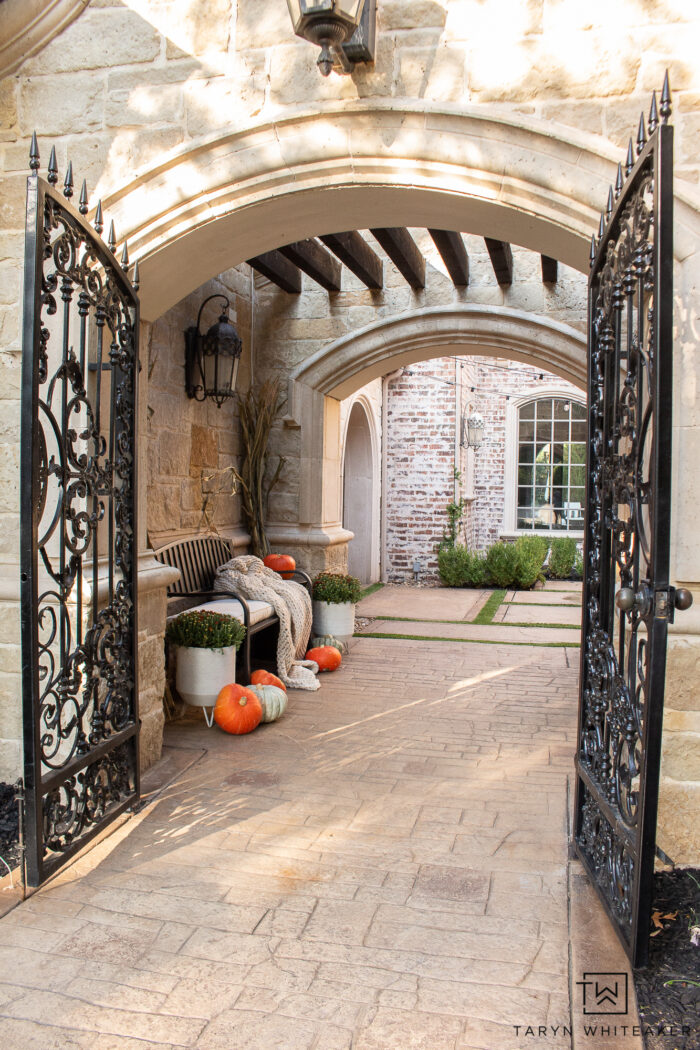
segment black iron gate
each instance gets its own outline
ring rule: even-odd
[[[102,240],[102,208],[98,205],[93,229],[87,224],[88,200],[84,181],[77,210],[71,203],[74,178],[69,164],[62,193],[57,190],[58,173],[53,150],[46,181],[39,176],[39,154],[33,138],[28,179],[24,290],[21,458],[21,586],[24,743],[24,819],[26,876],[29,885],[38,885],[120,813],[138,801],[136,486],[136,402],[138,367],[138,273],[131,283],[126,246],[119,265],[115,258],[114,228],[110,228],[109,247]]]
[[[666,77],[658,111],[655,94],[648,121],[641,117],[635,154],[630,140],[624,175],[621,165],[591,250],[589,305],[588,395],[589,399],[588,479],[576,805],[575,846],[635,966],[646,964],[652,896],[667,631],[675,608],[686,608],[692,598],[687,591],[675,590],[669,583],[672,380],[672,235],[673,213],[671,103]]]

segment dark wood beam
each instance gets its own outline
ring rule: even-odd
[[[541,255],[541,259],[542,279],[544,283],[549,283],[553,284],[557,282],[558,276],[558,261],[545,255]]]
[[[406,228],[380,228],[371,230],[373,235],[405,279],[415,289],[423,289],[425,285],[425,261],[420,251]]]
[[[323,235],[319,239],[369,288],[375,290],[383,289],[383,262],[357,230],[335,234]]]
[[[511,247],[509,243],[489,238],[484,238],[498,283],[502,286],[508,286],[512,284],[513,276],[513,260]]]
[[[341,291],[341,272],[342,268],[339,262],[315,240],[308,239],[281,247],[279,251],[291,262],[302,270],[312,279],[328,291]]]
[[[469,262],[467,252],[461,234],[455,231],[429,229],[430,234],[443,260],[453,282],[456,287],[467,287],[469,282]]]
[[[285,291],[292,294],[299,294],[302,289],[301,271],[277,251],[271,251],[248,260],[248,264],[255,270],[260,273]]]

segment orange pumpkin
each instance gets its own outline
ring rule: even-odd
[[[270,672],[262,669],[253,672],[250,679],[250,685],[267,685],[274,686],[281,689],[286,692],[287,688],[279,678]]]
[[[279,554],[269,554],[263,559],[264,565],[281,575],[285,579],[292,578],[292,573],[296,566],[295,559],[289,555]]]
[[[256,728],[262,719],[263,713],[262,705],[259,698],[250,690],[237,684],[233,683],[225,686],[219,693],[214,711],[214,719],[219,727],[226,732],[232,734],[246,734]]]
[[[333,671],[340,667],[342,661],[342,657],[339,651],[333,646],[323,646],[310,649],[306,654],[306,659],[311,660],[317,663],[320,671]]]

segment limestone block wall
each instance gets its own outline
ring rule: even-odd
[[[182,301],[151,326],[143,356],[147,364],[147,416],[146,443],[147,527],[150,543],[156,547],[176,537],[215,528],[227,535],[241,536],[240,497],[232,493],[236,484],[228,467],[240,464],[240,429],[235,398],[218,408],[211,400],[200,402],[185,396],[184,329],[195,324],[201,304],[212,294],[224,294],[232,304],[229,316],[244,343],[236,388],[243,393],[251,382],[252,325],[252,285],[250,268],[244,265],[221,275]],[[218,318],[224,303],[217,298],[205,306],[200,327],[204,333]]]

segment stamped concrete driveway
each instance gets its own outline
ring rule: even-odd
[[[165,1050],[177,1046],[209,1050],[503,1050],[536,1046],[571,1047],[567,873],[567,796],[576,718],[577,649],[359,638],[339,672],[325,676],[317,694],[293,693],[284,719],[236,739],[188,720],[168,729],[169,757],[182,771],[142,812],[0,922],[0,1029],[4,1050]],[[546,1040],[534,1041],[524,1027],[546,1026]]]

